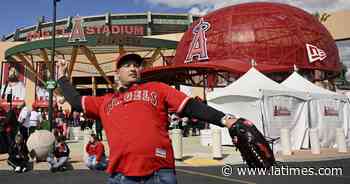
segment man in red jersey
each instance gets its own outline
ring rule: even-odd
[[[176,179],[174,157],[171,142],[168,133],[168,112],[175,112],[181,116],[185,116],[198,119],[221,126],[225,126],[229,128],[238,120],[234,117],[223,113],[187,96],[183,93],[163,83],[157,82],[146,82],[141,80],[140,75],[142,68],[143,59],[137,54],[127,54],[118,58],[116,74],[119,80],[119,85],[118,92],[113,93],[102,96],[80,96],[65,76],[67,66],[67,62],[61,59],[58,63],[59,67],[58,71],[59,79],[58,83],[66,99],[76,110],[85,112],[88,117],[92,118],[101,119],[103,126],[105,129],[110,149],[109,161],[107,171],[110,175],[108,184],[138,183],[140,182],[149,184],[153,183],[170,184],[177,183]]]

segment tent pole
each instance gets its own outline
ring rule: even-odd
[[[310,131],[312,127],[312,122],[311,122],[312,120],[311,115],[310,111],[311,113],[311,100],[309,100],[307,104],[308,106],[308,124],[309,128],[308,126],[309,135],[308,137],[309,141],[308,148],[311,149],[311,144]]]
[[[207,102],[206,95],[207,81],[207,75],[203,74],[203,85],[204,83],[203,88],[203,99],[206,104]]]
[[[207,80],[206,76],[207,75],[203,74],[203,101],[205,104],[209,104],[207,103],[206,94]],[[209,123],[207,122],[205,122],[205,129],[211,129],[209,127]]]
[[[265,123],[265,118],[264,113],[265,107],[264,98],[262,98],[262,103],[261,101],[260,106],[263,106],[259,108],[264,110],[261,111],[262,122],[263,134],[266,138],[266,136],[267,132],[266,134]]]

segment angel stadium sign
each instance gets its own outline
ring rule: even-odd
[[[79,41],[81,42],[86,41],[85,35],[106,34],[115,34],[135,36],[143,36],[145,31],[144,30],[144,26],[140,25],[103,25],[83,26],[83,20],[79,17],[75,17],[74,20],[72,29],[67,29],[66,26],[56,26],[56,37],[69,37],[69,42],[74,42]],[[26,40],[29,41],[48,39],[51,37],[51,30],[45,29],[47,30],[33,31],[26,33]]]

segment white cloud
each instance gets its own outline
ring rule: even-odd
[[[194,6],[196,7],[192,7],[189,11],[189,13],[191,13],[193,15],[197,15],[202,16],[208,13],[211,9],[209,8],[205,8],[201,9],[201,8]]]
[[[147,0],[149,3],[178,8],[189,8],[191,12],[197,13],[201,13],[210,11],[227,6],[237,4],[249,2],[255,2],[257,1],[262,2],[267,0]],[[310,12],[320,11],[322,12],[326,11],[327,12],[331,12],[339,10],[346,9],[350,10],[350,0],[270,0],[267,2],[276,2],[289,4],[303,9]]]
[[[212,0],[145,0],[153,4],[165,5],[166,6],[179,8],[184,7],[182,8],[187,8],[191,7],[195,5],[206,4],[213,2],[215,2]]]

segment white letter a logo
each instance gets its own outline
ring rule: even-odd
[[[208,22],[204,22],[203,18],[201,18],[199,23],[193,28],[193,32],[194,36],[191,43],[189,50],[184,63],[188,63],[192,62],[193,57],[196,56],[198,60],[202,60],[209,59],[207,51],[207,40],[205,34],[206,31],[210,28],[210,24]]]
[[[78,41],[81,42],[86,41],[84,30],[82,25],[82,21],[80,17],[76,17],[74,21],[73,29],[72,29],[68,42],[74,42]]]

